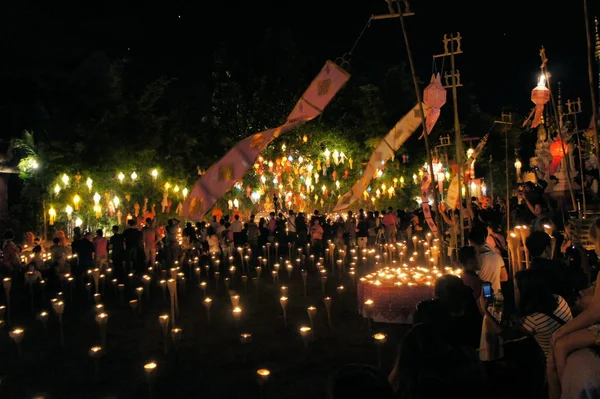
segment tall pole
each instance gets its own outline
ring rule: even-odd
[[[594,131],[595,146],[596,152],[597,162],[600,162],[600,146],[598,133],[597,110],[596,95],[594,87],[593,68],[592,54],[593,50],[591,36],[591,32],[589,22],[587,0],[583,0],[587,44],[588,60],[588,76],[591,98],[592,120]]]
[[[457,166],[459,208],[459,215],[461,238],[461,247],[465,246],[464,217],[464,212],[462,204],[462,185],[461,181],[462,177],[462,138],[459,119],[458,110],[457,89],[456,80],[455,57],[454,38],[451,41],[451,55],[452,90],[454,115],[455,142]]]
[[[404,39],[412,77],[415,92],[420,109],[421,117],[421,122],[424,134],[423,134],[429,170],[430,174],[429,178],[432,183],[434,173],[431,154],[429,146],[425,115],[422,99],[412,55],[404,19],[403,12],[398,1],[396,4],[399,17],[401,24]],[[438,197],[436,191],[433,189],[434,211],[436,215],[436,222],[438,230],[438,237],[442,229],[441,218],[438,206]],[[391,1],[392,0],[387,0],[389,6]]]
[[[460,73],[456,72],[454,54],[462,54],[461,45],[461,37],[458,31],[456,36],[451,35],[449,39],[446,33],[443,40],[445,52],[434,56],[434,58],[449,56],[451,57],[451,72],[450,76],[445,73],[446,85],[443,87],[451,87],[452,91],[454,115],[455,144],[457,168],[457,181],[458,185],[457,192],[459,205],[460,242],[461,246],[465,246],[464,221],[464,214],[462,204],[462,186],[461,182],[462,174],[462,139],[458,111],[457,87],[462,86],[460,83]],[[448,84],[448,77],[451,77],[451,84]],[[450,49],[447,48],[450,43]]]

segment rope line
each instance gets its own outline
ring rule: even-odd
[[[367,28],[370,27],[371,21],[372,16],[371,16],[363,28],[355,42],[348,54],[351,55],[352,55],[354,50],[358,44]]]

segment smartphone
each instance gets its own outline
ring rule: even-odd
[[[492,296],[492,290],[491,283],[487,282],[486,282],[484,283],[483,284],[483,295],[484,299],[490,299]]]

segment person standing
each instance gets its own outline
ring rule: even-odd
[[[116,224],[112,229],[113,234],[110,239],[111,257],[116,276],[121,281],[123,281],[125,276],[123,265],[123,263],[125,260],[124,239],[124,235],[119,232],[119,228]]]
[[[169,219],[166,226],[165,231],[165,245],[166,265],[167,269],[172,267],[173,263],[178,257],[177,229],[179,225],[180,221],[176,219]]]
[[[96,236],[93,240],[92,243],[94,247],[94,257],[97,269],[98,268],[102,269],[107,265],[108,261],[108,240],[103,237],[103,230],[99,228],[96,232]]]
[[[142,228],[142,232],[146,265],[148,265],[153,268],[156,260],[157,245],[158,239],[158,234],[156,228],[154,227],[152,219],[148,218],[147,217],[145,226]]]
[[[295,248],[296,243],[297,239],[297,235],[296,216],[293,210],[289,210],[288,214],[287,223],[287,235],[288,243],[292,243],[292,250],[296,249]]]
[[[143,272],[143,259],[141,259],[143,255],[142,245],[142,234],[138,228],[135,220],[132,219],[128,221],[129,228],[126,229],[124,233],[125,242],[125,246],[127,253],[127,260],[130,270],[135,270],[141,273]]]

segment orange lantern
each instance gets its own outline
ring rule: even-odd
[[[553,157],[552,161],[548,168],[549,173],[552,175],[556,172],[561,161],[564,155],[562,146],[562,142],[560,138],[557,138],[550,146],[549,151]]]
[[[531,96],[531,100],[536,106],[534,119],[531,126],[533,128],[537,127],[541,122],[542,114],[544,109],[544,105],[549,101],[550,97],[550,93],[549,89],[545,85],[545,77],[542,73],[536,87],[532,91]]]

